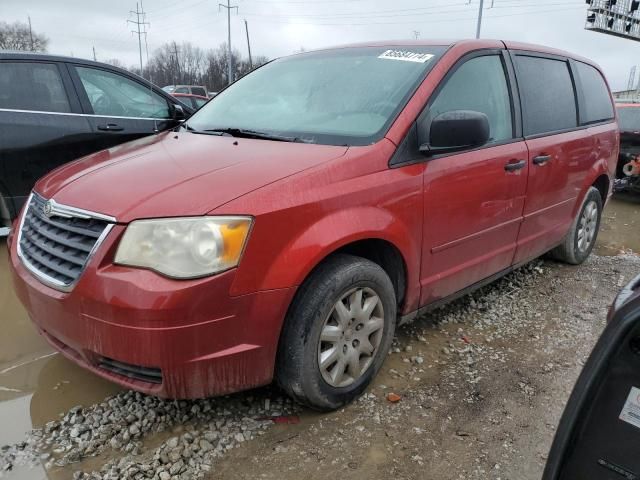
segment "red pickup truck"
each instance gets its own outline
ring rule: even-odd
[[[603,206],[609,196],[618,158],[619,136],[613,102],[601,70],[589,60],[547,48],[510,42],[479,41],[366,44],[303,53],[271,62],[231,85],[175,130],[108,149],[59,168],[38,182],[12,233],[9,246],[15,289],[41,333],[64,355],[101,376],[133,389],[173,399],[220,395],[277,381],[295,399],[318,409],[335,409],[361,394],[382,366],[397,325],[498,277],[546,252],[574,265],[585,261],[594,246]]]

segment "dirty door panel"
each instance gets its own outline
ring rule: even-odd
[[[595,161],[594,142],[586,128],[578,129],[578,113],[576,89],[571,72],[569,62],[566,58],[524,52],[512,55],[518,80],[523,112],[523,128],[529,152],[529,177],[523,224],[518,240],[518,248],[515,259],[516,263],[528,260],[545,252],[560,243],[566,234],[573,218],[573,213],[585,176]]]
[[[453,72],[426,111],[426,121],[445,111],[470,110],[487,114],[491,130],[491,140],[482,148],[429,160],[426,166],[424,182],[424,225],[422,275],[422,304],[427,304],[454,293],[509,267],[512,263],[523,210],[527,181],[527,148],[524,141],[518,139],[514,109],[507,72],[507,59],[497,53],[476,56],[466,61]]]

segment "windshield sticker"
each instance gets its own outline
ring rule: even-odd
[[[382,54],[377,58],[384,59],[397,60],[418,63],[425,63],[432,59],[435,55],[431,54],[420,53],[408,51],[395,50],[389,49]]]
[[[636,427],[640,428],[640,388],[632,387],[621,413],[620,414],[619,419]]]

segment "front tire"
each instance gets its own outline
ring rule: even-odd
[[[350,402],[364,391],[381,368],[393,339],[396,317],[396,298],[392,282],[381,267],[366,259],[349,255],[339,254],[329,258],[314,271],[301,287],[288,313],[281,337],[276,368],[276,379],[280,386],[297,401],[314,409],[324,411],[334,410]]]
[[[587,192],[585,198],[577,216],[574,220],[570,229],[562,244],[552,251],[552,256],[557,259],[573,265],[578,265],[584,262],[589,256],[595,245],[599,230],[603,206],[602,198],[600,193],[595,187],[591,187]]]

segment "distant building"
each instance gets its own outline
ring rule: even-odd
[[[621,102],[640,103],[640,90],[633,89],[635,90],[625,90],[612,93],[614,98],[616,102]]]

